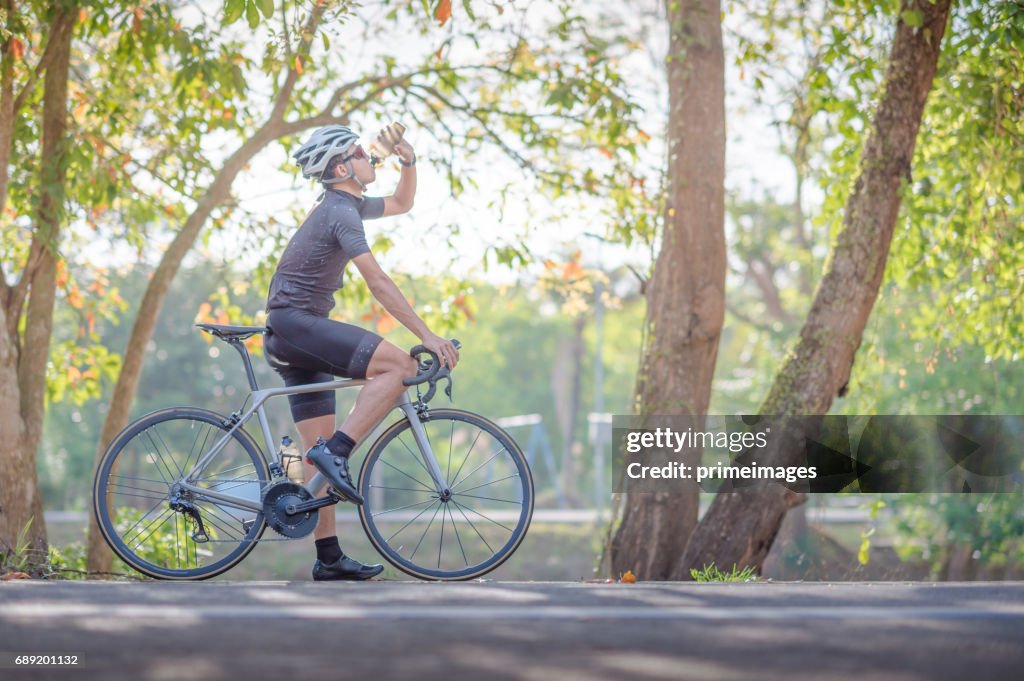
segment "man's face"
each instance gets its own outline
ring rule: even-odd
[[[347,153],[345,159],[351,162],[353,172],[360,181],[367,185],[375,181],[376,174],[375,169],[371,166],[368,155],[359,144]],[[344,166],[339,166],[339,173],[345,173]]]

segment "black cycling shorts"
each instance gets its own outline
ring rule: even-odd
[[[356,379],[365,378],[370,360],[382,339],[379,335],[356,326],[331,320],[297,308],[275,308],[270,311],[267,320],[268,331],[264,348],[268,363],[283,378],[286,387],[331,381],[337,376]],[[288,395],[293,418],[296,422],[335,413],[335,391]]]

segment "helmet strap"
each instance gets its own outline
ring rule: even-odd
[[[360,180],[356,175],[351,161],[345,161],[344,166],[348,172],[347,177],[338,177],[322,180],[322,184],[326,185],[330,185],[342,183],[348,181],[349,179],[354,180],[362,192],[367,191],[367,185]]]

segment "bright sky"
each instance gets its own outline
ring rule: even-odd
[[[489,177],[475,177],[480,189],[469,188],[457,201],[450,198],[443,170],[424,160],[432,154],[450,153],[439,147],[430,134],[417,130],[402,111],[393,111],[388,120],[356,120],[365,146],[383,124],[397,119],[411,126],[406,136],[416,148],[421,162],[417,166],[419,187],[413,211],[408,215],[367,223],[368,237],[382,229],[392,236],[395,248],[379,257],[385,268],[411,273],[433,273],[444,271],[481,276],[495,282],[511,282],[519,275],[494,266],[485,274],[479,264],[487,245],[518,232],[527,221],[534,226],[526,243],[537,256],[558,259],[578,248],[583,250],[585,265],[611,268],[627,262],[642,270],[649,266],[650,254],[641,246],[630,250],[583,236],[585,232],[602,234],[607,228],[597,200],[584,205],[577,218],[553,222],[545,219],[547,198],[529,195],[529,186],[524,183],[524,198],[531,206],[507,211],[502,221],[488,204],[499,186],[521,175],[498,151],[490,151],[494,158],[486,158]],[[727,43],[727,188],[749,194],[754,186],[776,191],[781,199],[790,201],[794,191],[792,166],[777,153],[778,137],[766,114],[753,106],[750,81],[744,82],[731,62],[731,46]],[[662,133],[666,118],[667,89],[661,67],[668,42],[659,3],[645,0],[620,9],[623,22],[647,22],[653,29],[645,41],[649,52],[636,54],[623,64],[624,75],[647,112],[641,126],[653,136],[640,161],[656,169],[663,161]],[[290,153],[275,144],[258,156],[251,169],[236,181],[234,191],[246,213],[275,217],[287,225],[294,210],[306,211],[320,190],[297,176],[276,171]],[[370,39],[359,42],[363,61],[372,61],[376,52],[414,56],[433,49],[467,21],[458,8],[452,21],[422,37],[416,32],[406,32],[402,41]],[[212,238],[208,247],[197,247],[198,254],[218,259],[234,257],[243,227],[233,227]],[[92,243],[81,256],[133,263],[132,250],[112,248],[110,243]],[[399,176],[397,167],[388,161],[367,194],[382,195],[392,192]],[[448,224],[458,224],[461,230],[451,241],[459,258],[452,264],[442,238]],[[332,46],[360,29],[358,20],[333,29]],[[258,34],[253,42],[254,50],[261,50],[265,37]],[[539,3],[531,3],[531,15],[538,21],[544,18],[534,9]],[[256,258],[276,258],[279,254],[266,250]],[[224,152],[211,148],[211,158]],[[441,229],[427,230],[437,224]]]

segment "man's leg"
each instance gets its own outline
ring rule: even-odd
[[[405,388],[402,383],[404,378],[414,376],[417,369],[416,361],[392,344],[382,340],[375,347],[366,368],[366,378],[370,380],[360,391],[353,409],[340,428],[321,446],[308,451],[306,455],[328,479],[337,491],[355,503],[363,504],[349,470],[348,459],[358,442],[366,437],[380,420],[390,411]]]
[[[395,402],[406,388],[402,383],[403,379],[415,376],[417,372],[417,361],[407,353],[388,341],[382,341],[375,350],[368,365],[367,378],[372,379],[360,391],[353,409],[344,421],[340,430],[358,443],[367,436],[377,423],[392,409]]]
[[[330,414],[297,422],[296,425],[303,443],[303,451],[307,451],[315,445],[318,438],[329,439],[335,430],[335,414]],[[316,540],[336,536],[335,511],[335,506],[329,506],[319,509],[319,519],[314,535]],[[305,481],[308,482],[317,472],[314,466],[303,459]],[[325,486],[317,496],[327,496],[327,489]]]

